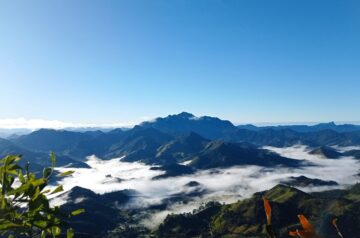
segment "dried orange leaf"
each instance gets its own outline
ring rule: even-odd
[[[289,234],[291,236],[295,236],[303,238],[317,238],[319,237],[316,233],[313,227],[304,215],[298,215],[298,217],[302,226],[304,230],[302,230],[290,231]]]
[[[267,197],[263,196],[263,200],[265,212],[266,213],[267,223],[269,226],[271,223],[271,207],[269,201],[265,198]]]
[[[298,217],[302,226],[304,229],[304,231],[311,232],[313,232],[314,234],[315,231],[311,224],[309,222],[307,218],[303,215],[298,215]]]

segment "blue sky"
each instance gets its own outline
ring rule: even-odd
[[[288,0],[194,1],[190,0],[158,1],[80,1],[1,1],[0,6],[0,118],[17,118],[53,120],[77,123],[91,123],[98,124],[118,122],[131,123],[150,118],[186,111],[199,115],[210,115],[229,119],[235,122],[304,122],[327,121],[360,121],[360,2],[342,0]]]

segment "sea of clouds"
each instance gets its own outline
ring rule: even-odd
[[[305,146],[300,145],[286,148],[264,147],[290,159],[309,161],[311,165],[297,168],[287,168],[283,167],[269,168],[258,166],[239,166],[228,168],[199,171],[194,174],[156,180],[151,179],[165,172],[150,170],[151,166],[136,162],[129,163],[117,158],[110,160],[103,160],[93,156],[88,157],[86,162],[91,168],[75,168],[72,176],[64,178],[61,182],[64,186],[64,190],[68,191],[75,186],[86,188],[100,194],[127,189],[137,190],[141,195],[135,197],[127,204],[127,208],[145,208],[149,206],[161,204],[163,200],[182,194],[190,194],[200,187],[185,186],[191,181],[197,181],[204,192],[200,195],[192,198],[185,204],[178,202],[174,203],[165,211],[154,212],[149,219],[142,221],[147,227],[155,227],[170,213],[190,212],[205,202],[214,200],[227,203],[233,202],[242,198],[246,198],[257,192],[269,189],[292,176],[299,176],[303,175],[310,178],[316,178],[324,180],[332,180],[338,182],[339,186],[306,187],[301,189],[306,192],[319,191],[347,186],[359,181],[360,162],[350,157],[343,157],[339,159],[325,159],[320,156],[309,154],[309,149]],[[66,197],[60,196],[52,201],[59,204],[66,202]],[[59,171],[66,171],[70,168],[58,168]]]

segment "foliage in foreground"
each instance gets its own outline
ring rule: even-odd
[[[218,238],[260,238],[269,237],[268,233],[272,231],[273,237],[280,238],[290,238],[289,231],[297,236],[308,237],[301,231],[308,230],[303,227],[298,214],[303,214],[306,216],[301,216],[303,221],[307,219],[314,229],[315,233],[323,238],[359,237],[360,228],[358,225],[360,221],[360,183],[351,186],[345,189],[333,189],[328,191],[307,193],[295,188],[285,185],[278,185],[268,190],[262,192],[256,193],[251,197],[242,199],[234,203],[216,206],[212,206],[192,214],[169,214],[164,221],[155,232],[156,237],[199,238],[211,237]],[[267,209],[271,215],[268,222],[264,211],[264,206],[263,195],[269,200],[269,206]],[[267,227],[266,223],[270,223],[270,227]]]
[[[303,214],[299,214],[298,217],[301,225],[303,229],[301,230],[297,229],[292,231],[289,231],[289,235],[294,237],[307,238],[321,238],[316,232],[314,228]],[[263,197],[264,209],[265,211],[267,224],[266,222],[266,231],[269,238],[277,238],[273,229],[271,220],[272,212],[269,200],[264,196]],[[344,238],[343,237],[337,225],[337,218],[332,219],[332,223],[335,228],[337,233],[340,238]]]
[[[61,235],[65,236],[65,232],[61,229],[65,224],[66,219],[84,212],[83,208],[67,214],[62,213],[59,206],[50,207],[48,196],[64,191],[61,184],[53,190],[46,189],[53,174],[56,161],[55,155],[51,153],[52,166],[48,168],[44,168],[41,176],[35,174],[29,171],[29,163],[27,162],[24,169],[17,163],[21,160],[21,156],[10,155],[0,160],[0,236],[17,237],[28,237],[33,238],[37,237],[44,238],[49,236],[53,237],[57,237]],[[74,237],[74,232],[70,227],[66,231],[66,237],[70,238]],[[67,176],[73,173],[68,171],[58,176]]]

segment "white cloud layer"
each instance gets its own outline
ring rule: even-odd
[[[151,205],[160,204],[164,198],[168,198],[180,193],[190,193],[197,188],[183,186],[191,181],[196,181],[200,183],[202,187],[206,192],[200,197],[196,197],[187,204],[178,203],[174,204],[166,211],[162,211],[154,213],[151,219],[144,220],[144,224],[150,227],[156,226],[170,213],[188,212],[197,207],[202,203],[207,201],[214,200],[222,202],[233,202],[241,198],[250,197],[253,193],[271,188],[280,182],[292,176],[299,176],[303,175],[312,178],[316,178],[324,180],[333,180],[339,183],[338,188],[355,183],[359,178],[355,176],[360,170],[360,162],[350,157],[343,157],[340,159],[325,159],[308,153],[308,148],[304,146],[295,146],[286,148],[265,147],[284,156],[294,159],[301,159],[310,161],[315,165],[297,168],[267,168],[256,166],[242,166],[223,169],[208,170],[197,172],[196,174],[156,180],[152,180],[153,177],[162,173],[161,171],[150,170],[150,166],[135,162],[135,163],[122,162],[119,158],[105,161],[92,156],[87,158],[87,162],[91,168],[87,169],[76,169],[72,177],[65,178],[62,182],[65,190],[70,190],[73,186],[78,186],[90,189],[97,193],[103,193],[125,189],[135,189],[143,195],[135,198],[127,205],[133,207],[145,207]],[[323,187],[308,187],[301,189],[305,191],[320,191],[335,187]],[[55,202],[60,203],[65,202],[58,200]],[[59,170],[67,170],[65,169],[59,168]]]

